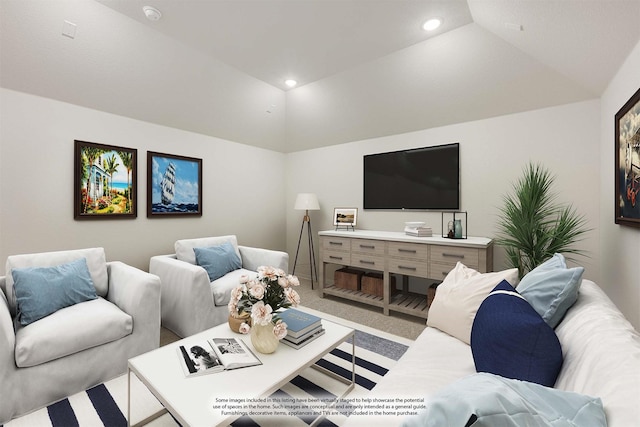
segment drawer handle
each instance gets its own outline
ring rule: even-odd
[[[340,242],[329,241],[329,244],[332,245],[337,245],[342,246],[343,244],[344,243]]]
[[[401,248],[397,250],[400,252],[412,253],[414,254],[418,252],[414,249],[403,249]]]
[[[404,270],[416,271],[418,269],[415,267],[411,267],[399,265],[398,268]]]
[[[464,259],[465,256],[460,254],[455,254],[443,253],[442,256],[445,257],[451,257],[455,258]]]
[[[341,260],[343,259],[342,257],[334,256],[329,256],[329,259],[337,260]]]
[[[364,245],[360,244],[359,247],[365,249],[375,249],[375,246],[373,245]]]
[[[373,261],[360,260],[359,262],[362,264],[373,265],[375,265],[375,262]]]

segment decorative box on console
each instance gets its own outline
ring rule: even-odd
[[[361,291],[365,293],[380,297],[383,297],[383,273],[377,273],[369,272],[364,275],[361,280]],[[395,288],[395,277],[390,274],[390,285],[392,292]]]
[[[342,268],[335,271],[334,278],[335,286],[341,288],[351,290],[360,290],[361,283],[361,279],[364,273],[364,272],[359,270],[347,268]]]

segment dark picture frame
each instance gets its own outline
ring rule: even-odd
[[[640,227],[640,94],[640,88],[634,94],[615,115],[615,223],[617,224],[635,227]]]
[[[202,216],[202,159],[177,155],[147,151],[147,217]]]
[[[116,146],[84,141],[74,140],[74,219],[79,220],[108,219],[135,219],[137,215],[137,149]]]

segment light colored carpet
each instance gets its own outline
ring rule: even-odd
[[[320,297],[319,285],[315,283],[312,291],[310,280],[300,278],[301,284],[296,290],[301,295],[301,305],[344,319],[361,324],[399,336],[414,340],[426,328],[426,320],[417,317],[395,313],[389,316],[384,315],[381,308],[376,307],[328,295],[323,298]]]
[[[332,296],[320,297],[319,285],[315,283],[312,291],[310,279],[300,278],[301,285],[296,289],[301,297],[301,305],[336,317],[344,319],[395,335],[403,337],[414,341],[426,327],[426,323],[424,319],[399,313],[393,313],[389,316],[384,315],[381,308],[371,306]],[[176,335],[162,327],[160,343],[161,346],[179,339]]]

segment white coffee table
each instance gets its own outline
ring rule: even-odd
[[[217,398],[249,398],[266,397],[276,391],[307,368],[312,366],[347,384],[347,388],[337,400],[341,399],[353,389],[355,382],[355,337],[353,329],[322,319],[325,334],[303,347],[297,350],[281,343],[273,354],[262,354],[255,351],[248,335],[241,335],[233,333],[227,324],[223,324],[131,359],[128,363],[128,420],[131,420],[131,373],[133,372],[161,403],[165,407],[162,411],[147,418],[138,424],[146,424],[168,411],[183,426],[214,426],[227,425],[239,416],[223,415],[222,410],[213,408]],[[176,348],[180,345],[188,346],[192,343],[216,337],[240,337],[261,361],[262,365],[221,372],[202,376],[186,378],[180,365]],[[331,372],[313,364],[349,338],[352,337],[352,371],[351,380],[347,381]],[[324,417],[320,416],[313,424],[317,423]]]

